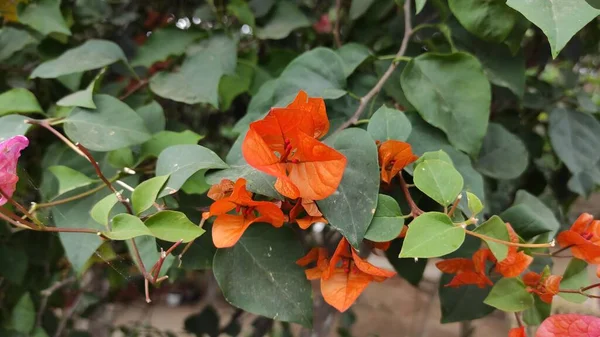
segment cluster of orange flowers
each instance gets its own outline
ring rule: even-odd
[[[262,120],[251,123],[242,145],[242,152],[247,163],[256,169],[277,178],[274,188],[287,199],[283,201],[257,201],[253,199],[253,194],[246,189],[246,180],[241,178],[236,181],[224,180],[210,188],[208,196],[215,201],[207,212],[203,213],[203,218],[216,217],[212,229],[213,242],[217,248],[231,247],[238,241],[249,226],[257,222],[267,223],[280,228],[284,222],[297,223],[300,228],[306,229],[316,222],[328,223],[315,202],[328,197],[336,191],[343,177],[347,160],[343,154],[319,141],[329,132],[329,124],[323,99],[310,97],[302,90],[287,108],[272,108]],[[344,311],[351,305],[370,282],[384,280],[396,274],[374,266],[361,258],[346,240],[342,239],[330,260],[326,248],[314,248],[297,263],[303,267],[316,262],[315,267],[306,270],[307,278],[311,280],[320,279],[322,292],[325,300],[340,311]],[[417,159],[408,143],[389,140],[378,145],[382,180],[387,183],[407,165]],[[376,248],[385,249],[389,248],[389,243],[371,243]],[[400,236],[407,232],[405,227]]]

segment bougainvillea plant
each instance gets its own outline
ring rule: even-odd
[[[295,334],[289,323],[301,325],[299,335],[328,336],[336,314],[349,313],[371,283],[399,277],[418,287],[428,264],[438,270],[442,323],[473,321],[500,309],[515,318],[507,336],[567,337],[600,336],[600,318],[572,313],[551,315],[557,297],[579,304],[599,299],[600,284],[589,279],[587,270],[595,267],[600,278],[600,221],[584,209],[570,209],[577,197],[589,197],[600,183],[600,146],[598,48],[600,6],[592,0],[368,0],[298,1],[288,0],[168,1],[6,0],[0,2],[0,281],[0,336],[74,336],[81,332],[78,319],[93,319],[108,304],[132,298],[147,307],[167,287],[213,281],[236,311],[224,327],[211,306],[186,320],[185,330],[198,336],[241,335],[238,319],[245,313],[253,318],[254,337],[276,330],[287,336]],[[137,326],[119,328],[129,336],[174,334]],[[565,272],[553,270],[554,258],[570,258]],[[344,326],[338,333],[350,337]]]

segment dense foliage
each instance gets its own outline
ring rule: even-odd
[[[90,317],[137,289],[151,302],[153,290],[202,275],[215,279],[225,299],[239,310],[223,328],[211,307],[185,321],[187,330],[198,335],[239,334],[239,312],[255,314],[254,335],[266,335],[275,325],[291,335],[289,321],[325,334],[329,324],[313,313],[314,297],[324,297],[318,308],[346,312],[369,284],[398,275],[418,286],[429,257],[443,273],[439,289],[443,323],[476,320],[498,309],[516,314],[518,325],[510,336],[524,336],[526,325],[543,337],[576,335],[563,327],[578,326],[594,337],[600,329],[598,317],[549,314],[554,295],[579,304],[595,296],[586,268],[600,263],[600,222],[587,212],[573,220],[567,216],[575,198],[589,196],[600,183],[599,61],[600,6],[593,0],[338,0],[334,1],[250,0],[204,1],[2,0],[0,39],[0,336],[76,336],[76,317]],[[564,275],[551,275],[552,257],[569,250],[573,257]],[[370,254],[385,255],[396,272],[371,265]],[[141,327],[120,327],[127,335],[137,336]],[[320,284],[313,295],[310,279]],[[144,330],[159,337],[167,332]]]

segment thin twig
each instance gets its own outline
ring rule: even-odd
[[[39,209],[44,208],[51,207],[64,204],[73,201],[89,196],[107,187],[104,183],[92,189],[77,195],[70,197],[53,201],[46,203],[32,203],[32,207],[30,208],[29,212],[33,212]],[[108,179],[111,182],[115,181],[122,176],[118,173],[117,175]]]
[[[410,215],[413,217],[417,217],[422,214],[424,213],[416,204],[413,199],[408,188],[408,186],[402,175],[401,171],[398,175],[400,182],[400,184],[406,200],[410,207],[411,211]]]
[[[358,121],[362,113],[371,99],[380,92],[386,82],[397,67],[398,63],[392,62],[375,86],[364,96],[360,99],[360,103],[357,109],[352,116],[352,117],[345,122],[335,131],[336,133],[352,125]],[[403,39],[399,50],[396,54],[396,58],[400,58],[405,54],[412,31],[411,14],[411,0],[405,0],[405,3],[403,7],[405,26]]]
[[[448,216],[451,217],[452,217],[459,203],[462,198],[462,194],[459,194],[457,198],[453,204],[449,212],[448,211]]]
[[[163,264],[167,256],[171,254],[175,248],[176,249],[183,241],[183,239],[181,239],[173,244],[166,252],[161,248],[161,252],[159,260],[156,263],[153,267],[151,271],[154,270],[154,281],[158,283],[159,277],[159,275]]]
[[[68,146],[78,154],[83,157],[87,159],[87,157],[67,138],[63,135],[50,124],[51,120],[46,119],[44,120],[36,120],[30,119],[25,121],[25,123],[36,125],[39,125],[45,128],[51,132],[61,140]]]
[[[523,325],[522,321],[520,317],[520,314],[517,312],[514,313],[515,317],[515,318],[518,324],[518,327],[522,327]]]
[[[63,316],[60,321],[55,334],[54,333],[54,337],[60,337],[63,333],[65,329],[69,319],[73,316],[77,307],[83,298],[83,292],[76,297],[76,298],[72,305],[68,310]]]
[[[336,0],[336,18],[333,31],[334,40],[337,48],[341,48],[342,44],[340,33],[340,20],[341,12],[342,0]]]
[[[0,196],[4,197],[7,201],[21,211],[23,215],[31,220],[39,227],[44,227],[44,225],[19,203],[17,202],[13,199],[1,189],[0,190]]]
[[[119,100],[123,100],[125,99],[134,93],[138,90],[145,86],[149,83],[149,80],[147,79],[142,79],[144,80],[140,80],[136,85],[119,97]]]
[[[76,277],[72,276],[60,281],[56,282],[48,288],[40,292],[42,297],[41,297],[39,309],[37,314],[36,323],[35,327],[41,327],[43,314],[46,308],[49,297],[55,292],[64,286],[68,284],[72,283],[76,281]]]
[[[0,218],[10,223],[19,228],[36,231],[45,232],[61,232],[82,233],[86,233],[90,234],[101,235],[99,231],[93,229],[81,228],[73,228],[51,227],[46,226],[42,227],[37,227],[33,224],[24,219],[21,218],[12,212],[0,206]]]
[[[476,237],[486,241],[490,241],[506,245],[506,246],[510,246],[526,248],[548,248],[554,246],[554,241],[547,243],[538,244],[518,243],[511,242],[502,240],[492,237],[475,232],[463,228],[466,234]]]

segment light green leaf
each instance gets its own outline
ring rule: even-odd
[[[443,206],[447,206],[455,201],[458,195],[462,190],[464,183],[463,179],[459,172],[450,164],[444,161],[436,159],[426,160],[416,166],[414,173],[414,182],[417,188],[434,200]]]
[[[422,11],[426,4],[426,0],[415,0],[415,14],[418,14]]]
[[[485,76],[477,59],[467,53],[442,54],[426,53],[411,60],[405,67],[401,77],[401,83],[406,97],[428,123],[439,128],[445,132],[450,142],[458,149],[466,152],[473,156],[478,153],[488,125],[491,96],[490,84]]]
[[[19,135],[25,135],[32,125],[24,122],[30,119],[30,118],[20,115],[10,115],[6,116],[0,117],[0,141]]]
[[[149,131],[153,135],[161,131],[165,130],[166,121],[163,109],[161,105],[154,100],[152,102],[136,109],[136,113],[144,120],[146,127]]]
[[[104,67],[119,61],[127,62],[126,56],[118,45],[113,42],[105,40],[91,39],[79,46],[68,50],[57,58],[43,63],[36,67],[30,76],[32,78],[54,78],[65,75],[96,69]]]
[[[389,140],[393,140],[406,141],[411,133],[412,129],[411,123],[403,112],[383,105],[372,116],[367,127],[367,130],[371,135],[374,140],[378,140],[382,142]]]
[[[529,157],[527,149],[521,139],[510,132],[500,124],[490,123],[477,161],[475,165],[477,170],[487,176],[497,179],[513,179],[519,177],[526,169],[529,162]]]
[[[34,112],[43,113],[43,112],[35,96],[29,90],[22,88],[15,88],[0,94],[0,116],[7,114],[14,113],[32,113]]]
[[[534,303],[533,295],[527,291],[525,286],[519,278],[503,278],[496,283],[489,294],[484,301],[484,303],[506,312],[519,312],[530,308]]]
[[[355,20],[362,16],[369,8],[372,4],[373,4],[374,0],[353,0],[350,8],[349,15],[351,20]]]
[[[152,234],[157,238],[165,241],[176,242],[180,240],[187,242],[194,240],[205,232],[202,228],[191,222],[184,213],[173,211],[161,211],[151,216],[144,222]]]
[[[344,62],[344,72],[346,77],[349,77],[359,65],[372,55],[371,51],[364,45],[356,43],[351,42],[344,45],[335,51],[341,57]]]
[[[497,239],[508,242],[510,242],[510,239],[507,227],[504,221],[498,216],[494,215],[488,220],[476,228],[474,231],[475,232]],[[501,261],[505,259],[508,253],[508,246],[489,240],[484,240],[498,261]]]
[[[260,39],[267,39],[278,40],[286,38],[293,30],[304,27],[310,26],[310,22],[294,3],[286,1],[279,1],[275,6],[275,8],[266,25],[257,29],[256,36]]]
[[[204,147],[197,145],[176,145],[168,148],[161,152],[158,158],[156,166],[156,176],[171,175],[162,193],[159,194],[160,197],[177,192],[181,187],[192,175],[201,170],[212,169],[221,169],[228,168],[228,165],[224,162],[212,151]]]
[[[26,31],[14,28],[10,26],[4,26],[0,31],[0,61],[4,61],[10,57],[15,53],[23,49],[27,46],[39,42],[33,36]]]
[[[185,193],[190,195],[193,194],[199,194],[201,195],[206,193],[210,189],[211,185],[206,182],[205,174],[207,170],[200,170],[191,176],[184,184],[181,189]]]
[[[28,335],[33,330],[35,323],[36,317],[36,313],[34,304],[29,293],[23,294],[12,310],[11,321],[12,328],[16,331]]]
[[[235,181],[240,178],[246,179],[247,183],[246,187],[248,191],[280,200],[285,199],[274,187],[276,178],[257,170],[245,163],[240,165],[233,165],[226,169],[217,171],[206,176],[206,182],[211,185],[217,184],[224,179]]]
[[[589,285],[590,281],[588,274],[588,264],[584,261],[576,258],[572,258],[565,271],[562,279],[560,283],[560,289],[574,289],[576,290]],[[576,303],[583,303],[588,299],[587,296],[581,294],[567,293],[560,292],[558,295],[568,301]]]
[[[342,131],[329,141],[333,147],[347,157],[347,165],[341,182],[336,192],[327,198],[317,201],[320,210],[328,220],[331,226],[339,230],[354,247],[358,249],[370,224],[376,209],[378,196],[380,177],[378,161],[377,148],[370,136],[366,131],[356,128],[350,128]]]
[[[175,56],[183,54],[188,46],[202,37],[204,33],[192,30],[183,30],[172,27],[158,29],[154,31],[143,45],[138,48],[136,55],[131,62],[132,67],[141,66],[150,68],[154,63],[167,60],[171,56]]]
[[[89,110],[84,108],[78,107],[73,110],[70,116],[65,119],[65,131],[71,140],[78,142],[90,150],[99,151],[110,151],[142,143],[150,139],[150,135],[139,115],[125,104],[116,98],[108,95],[94,95],[93,99],[97,107],[97,110]]]
[[[65,166],[52,166],[47,169],[57,178],[59,186],[58,195],[61,195],[65,193],[74,189],[92,184],[95,181],[82,173]]]
[[[378,197],[377,207],[373,218],[365,234],[364,238],[374,242],[385,242],[390,241],[398,237],[402,230],[404,223],[400,207],[394,198],[380,193]]]
[[[96,90],[96,86],[100,84],[104,75],[106,68],[102,69],[96,77],[89,83],[88,87],[84,90],[77,91],[66,96],[55,103],[60,106],[77,106],[92,109],[96,109],[93,99],[93,95]]]
[[[572,173],[578,173],[590,168],[597,163],[600,158],[600,125],[596,118],[588,114],[582,112],[560,108],[556,108],[550,113],[549,122],[549,128],[548,132],[552,146],[558,157],[562,160]]]
[[[455,16],[466,29],[473,34],[484,40],[499,43],[503,41],[507,38],[513,27],[517,18],[516,13],[502,1],[472,0],[449,0],[448,5]]]
[[[190,130],[185,130],[181,132],[165,131],[161,131],[153,135],[151,139],[142,145],[140,157],[144,158],[155,157],[159,157],[160,153],[167,148],[177,145],[182,145],[186,144],[193,145],[197,144],[204,137]]]
[[[585,1],[575,0],[531,0],[527,1],[517,0],[508,0],[506,4],[523,14],[526,18],[540,28],[548,38],[552,51],[553,58],[555,58],[572,37],[576,33],[592,20],[600,14],[600,10],[595,8]]]
[[[134,212],[138,215],[150,208],[156,200],[159,193],[162,189],[169,177],[167,174],[163,176],[158,176],[145,181],[136,187],[132,194],[132,204]]]
[[[537,198],[524,190],[517,191],[515,200],[512,206],[499,215],[505,221],[510,223],[513,228],[523,239],[528,240],[540,234],[548,233],[548,237],[553,237],[558,232],[560,225],[554,214],[550,208]]]
[[[226,300],[233,305],[248,312],[286,322],[295,322],[308,327],[312,326],[312,288],[303,271],[295,262],[303,255],[302,247],[292,231],[288,228],[277,228],[264,224],[257,224],[249,227],[234,247],[226,249],[218,249],[213,262],[213,272],[219,286]]]
[[[411,222],[400,253],[399,257],[403,258],[408,257],[422,258],[437,257],[445,255],[453,252],[459,248],[465,239],[465,232],[463,228],[459,226],[455,226],[452,221],[446,214],[437,212],[429,212],[422,214]]]
[[[111,193],[104,198],[97,202],[93,207],[90,212],[90,216],[98,223],[107,227],[109,219],[109,216],[113,207],[117,204],[118,200],[115,194]]]
[[[135,165],[132,149],[128,147],[119,149],[115,150],[108,153],[108,163],[113,167],[118,169],[122,169],[126,167],[130,168]]]
[[[232,74],[235,70],[237,55],[237,42],[223,35],[217,35],[188,49],[188,55],[178,71],[174,72],[160,72],[153,76],[150,82],[150,89],[159,96],[176,101],[189,104],[208,103],[217,108],[219,102],[218,91],[219,81],[224,74]]]
[[[546,318],[550,316],[551,312],[551,304],[546,303],[541,300],[538,296],[534,296],[534,305],[530,308],[524,311],[522,315],[523,321],[528,325],[540,325]]]
[[[60,10],[60,0],[40,0],[29,4],[22,10],[18,10],[18,16],[19,22],[29,26],[45,35],[52,33],[58,33],[70,36],[71,33],[63,16]]]
[[[138,217],[127,213],[123,213],[115,216],[112,220],[111,230],[107,232],[103,232],[103,235],[111,239],[116,240],[127,240],[136,237],[146,235],[153,235],[150,231]]]
[[[415,166],[425,161],[430,160],[440,160],[445,162],[451,165],[453,165],[453,161],[452,160],[448,154],[442,150],[437,150],[439,151],[431,151],[423,153],[415,162]]]
[[[475,216],[475,215],[480,213],[484,208],[484,207],[480,199],[474,194],[470,192],[466,192],[468,203],[468,207],[472,214],[471,216]]]

